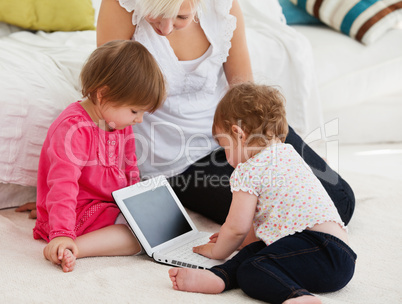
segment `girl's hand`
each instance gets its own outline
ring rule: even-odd
[[[63,257],[63,254],[65,249],[69,249],[74,255],[76,258],[78,254],[78,248],[75,243],[74,240],[68,237],[57,237],[53,239],[52,239],[44,249],[43,253],[44,253],[45,258],[54,263],[60,265]]]
[[[210,239],[209,243],[216,243],[217,240],[219,236],[219,232],[216,232],[218,233],[213,233],[215,234],[211,235],[209,239]]]
[[[193,252],[194,252],[209,258],[212,259],[214,258],[212,251],[213,251],[213,247],[215,246],[215,243],[211,243],[211,242],[209,243],[195,247],[193,247]]]

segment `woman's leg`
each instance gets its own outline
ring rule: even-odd
[[[230,177],[234,169],[227,162],[223,148],[213,152],[195,163],[184,172],[182,174],[169,178],[169,182],[180,200],[184,206],[220,224],[224,223],[229,210],[232,198],[232,194],[230,190]]]
[[[349,282],[353,275],[355,267],[356,254],[342,241],[328,234],[304,230],[306,231],[285,237],[259,251],[256,255],[246,261],[237,270],[237,281],[240,288],[251,297],[271,303],[282,303],[286,300],[299,297],[312,296],[311,292],[315,293],[336,291],[342,288]]]
[[[291,144],[309,166],[320,181],[333,201],[341,217],[346,226],[348,224],[353,214],[355,206],[355,199],[353,191],[346,181],[342,179],[342,177],[330,168],[326,162],[307,145],[295,132],[289,125],[289,133],[285,142]]]

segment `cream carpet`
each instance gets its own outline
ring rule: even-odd
[[[137,257],[127,257],[89,258],[78,260],[75,271],[68,273],[63,273],[60,268],[43,259],[42,250],[46,243],[32,239],[33,220],[28,219],[26,214],[15,213],[13,209],[0,210],[0,303],[166,303],[261,303],[246,296],[239,290],[234,290],[218,295],[209,295],[180,292],[173,290],[167,273],[169,267],[154,262],[145,256]],[[402,185],[398,182],[374,176],[360,175],[344,172],[343,176],[351,183],[357,198],[357,204],[354,216],[349,226],[350,244],[358,255],[356,273],[350,284],[339,292],[319,295],[324,303],[365,303],[402,303],[402,240],[401,236],[402,194]],[[190,213],[199,229],[215,232],[219,227],[196,214]]]

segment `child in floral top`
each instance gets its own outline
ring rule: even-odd
[[[225,263],[207,270],[183,269],[174,268],[169,271],[174,289],[187,291],[207,293],[218,293],[238,286],[251,297],[271,303],[321,303],[321,301],[310,293],[329,292],[339,290],[349,282],[354,272],[356,255],[349,246],[346,229],[332,201],[321,184],[291,145],[283,143],[288,131],[283,96],[274,88],[246,83],[231,88],[218,105],[214,119],[213,132],[217,141],[224,148],[229,164],[235,168],[230,180],[233,197],[229,213],[225,222],[218,233],[214,234],[208,244],[196,247],[193,251],[210,258],[225,259],[238,248],[247,245],[236,256]]]

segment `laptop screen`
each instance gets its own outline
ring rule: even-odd
[[[137,224],[152,248],[188,232],[192,230],[190,225],[177,205],[174,199],[166,186],[161,186],[151,190],[147,191],[125,199],[123,201]]]

